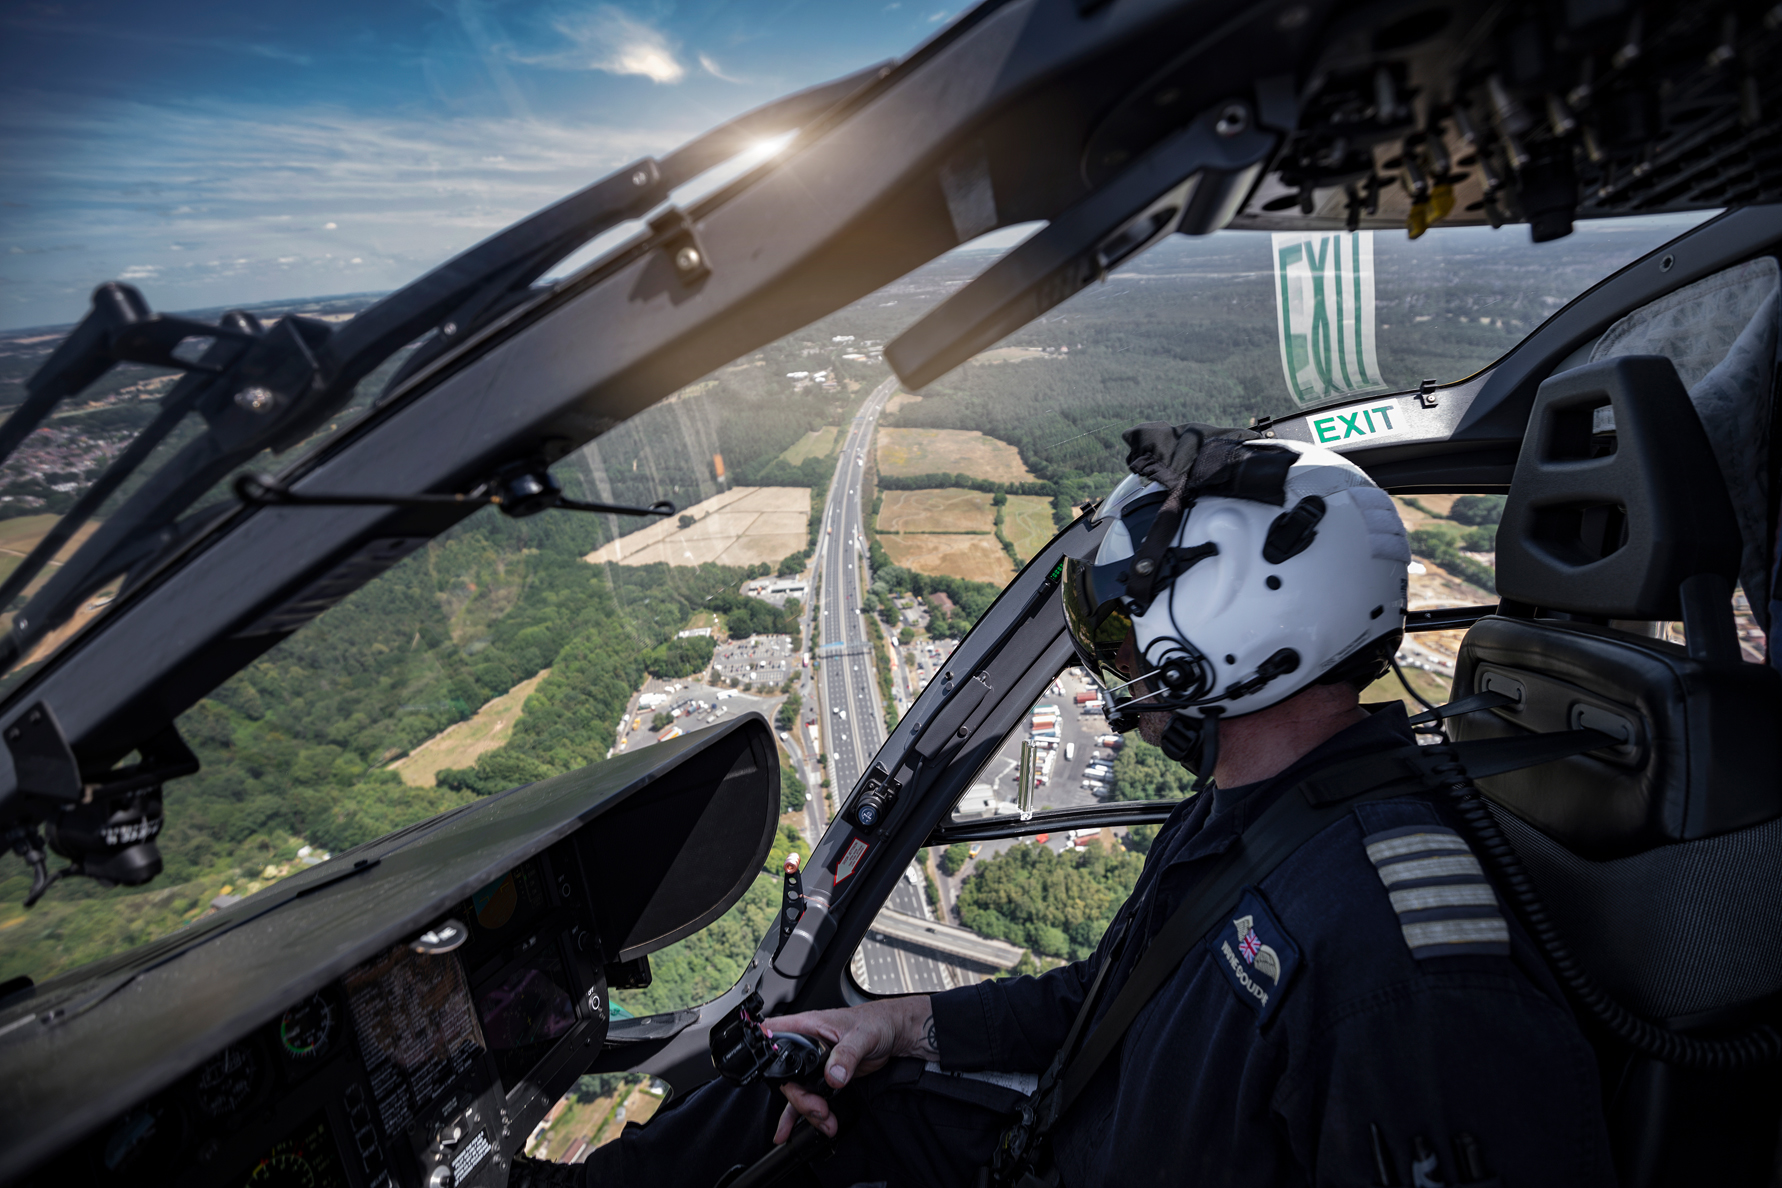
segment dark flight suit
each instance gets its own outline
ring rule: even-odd
[[[1055,1128],[1054,1149],[1064,1185],[1193,1184],[1294,1185],[1613,1184],[1594,1057],[1534,947],[1496,898],[1462,839],[1429,797],[1410,796],[1357,805],[1247,891],[1238,909],[1193,951],[1135,1019],[1121,1046]],[[1278,777],[1184,801],[1160,830],[1134,893],[1092,959],[1032,977],[990,982],[933,995],[939,1047],[947,1071],[1042,1071],[1051,1060],[1122,923],[1141,941],[1161,927],[1212,856],[1229,849],[1244,825],[1302,777],[1324,765],[1404,745],[1413,738],[1396,703],[1332,738]],[[966,1184],[994,1148],[1015,1096],[1008,1091],[899,1060],[837,1099],[842,1131],[834,1157],[811,1168],[817,1183]],[[725,1167],[763,1154],[783,1100],[778,1094],[711,1084],[594,1155],[586,1182],[709,1185]],[[1105,1010],[1144,946],[1128,942],[1102,997]]]

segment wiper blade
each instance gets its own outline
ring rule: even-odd
[[[130,443],[9,575],[0,584],[0,608],[8,607],[131,473],[140,467],[210,387],[210,374],[185,375],[163,399],[157,415]],[[241,353],[242,343],[229,337],[216,337],[197,364],[207,372],[219,371]],[[224,316],[223,329],[240,332],[248,342],[264,332],[256,317],[237,311]]]
[[[693,140],[662,159],[642,158],[500,233],[369,309],[341,328],[326,353],[325,363],[357,381],[398,348],[437,326],[438,334],[420,347],[384,385],[386,394],[477,330],[533,295],[531,285],[555,264],[586,243],[627,220],[640,218],[678,187],[766,138],[807,124],[887,74],[891,64],[882,63],[771,102]]]
[[[190,361],[173,353],[182,341],[189,338],[244,339],[250,337],[237,331],[152,313],[139,290],[127,284],[109,282],[96,288],[88,314],[26,383],[27,398],[0,427],[0,464],[11,456],[29,433],[38,427],[60,401],[94,383],[119,362],[135,362],[189,371],[214,371],[219,369],[204,361]]]
[[[208,429],[157,470],[32,597],[0,641],[0,671],[12,665],[46,634],[67,620],[82,601],[171,542],[169,533],[181,513],[232,470],[265,449],[285,449],[341,404],[350,393],[317,384],[316,351],[332,333],[328,324],[291,315],[256,340],[239,319],[232,326],[187,325],[217,340],[206,354],[206,375],[197,377],[198,387],[180,394],[178,400],[206,420]],[[115,462],[99,482],[112,490],[124,476]],[[93,498],[81,509],[86,516],[99,504]],[[130,461],[137,466],[152,445]]]
[[[337,327],[291,315],[257,338],[242,325],[212,325],[154,315],[134,287],[114,283],[99,287],[90,313],[29,382],[27,400],[0,428],[1,462],[62,399],[93,383],[119,360],[151,363],[197,372],[175,388],[150,428],[153,440],[134,442],[78,503],[3,586],[0,594],[16,597],[189,410],[205,416],[208,429],[149,478],[33,596],[0,640],[0,672],[11,667],[49,632],[68,620],[82,601],[122,574],[133,584],[145,579],[144,564],[194,539],[227,509],[179,522],[181,513],[227,475],[262,451],[281,452],[304,440],[351,398],[357,385],[391,354],[435,328],[439,334],[406,362],[392,385],[528,295],[528,286],[551,265],[596,236],[659,205],[673,189],[760,138],[808,123],[885,76],[886,67],[877,66],[768,104],[690,143],[660,162],[644,157],[477,245]],[[174,353],[181,341],[196,336],[217,340],[199,361],[182,359]]]

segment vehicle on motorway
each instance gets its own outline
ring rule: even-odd
[[[0,639],[0,803],[17,889],[38,905],[5,935],[37,938],[44,959],[102,932],[114,950],[0,983],[0,1182],[241,1184],[262,1167],[328,1185],[504,1184],[512,1158],[584,1073],[648,1074],[681,1096],[713,1077],[709,1033],[756,992],[774,1013],[860,1001],[849,963],[904,871],[924,847],[1163,822],[1178,801],[1131,800],[954,821],[950,811],[1070,663],[1057,573],[1064,557],[1092,558],[1111,523],[1082,508],[1121,467],[1124,419],[1254,421],[1259,440],[1336,448],[1401,497],[1424,559],[1411,634],[1449,647],[1443,680],[1407,685],[1455,703],[1445,728],[1464,741],[1602,733],[1596,750],[1480,780],[1526,913],[1596,1048],[1619,1169],[1627,1186],[1769,1182],[1782,1112],[1772,1032],[1782,991],[1781,678],[1767,662],[1777,471],[1770,433],[1782,204],[1780,30],[1755,10],[1715,0],[1640,5],[1204,5],[985,0],[903,59],[785,98],[662,157],[635,161],[348,317],[238,312],[211,321],[155,315],[137,290],[112,284],[27,381],[0,435],[0,459],[77,412],[113,363],[152,364],[181,376],[60,511],[4,578],[11,616]],[[1082,400],[1083,470],[1047,469],[1068,523],[1021,565],[881,746],[803,867],[803,915],[782,938],[776,876],[754,880],[783,834],[773,729],[755,712],[603,759],[648,652],[669,642],[709,593],[700,570],[579,567],[523,631],[501,613],[543,586],[427,568],[453,546],[519,563],[564,533],[577,559],[609,544],[608,516],[660,516],[724,476],[691,420],[670,481],[631,468],[641,427],[693,384],[907,277],[951,247],[1016,226],[1033,233],[935,289],[885,346],[884,363],[914,393],[1017,335],[1067,332],[1051,311],[1121,292],[1091,282],[1147,279],[1145,251],[1185,234],[1197,294],[1254,316],[1213,364],[1151,361],[1169,404],[1120,371]],[[583,711],[603,737],[514,746],[431,790],[408,787],[387,766],[534,674],[563,723]],[[612,1009],[648,989],[648,962],[758,892],[776,920],[722,994],[635,1017]],[[280,838],[223,887],[189,849],[167,884],[162,856],[251,791],[251,811],[340,838],[312,865]],[[338,729],[238,759],[320,705],[340,707]],[[869,827],[856,811],[875,781],[898,789]],[[548,270],[609,231],[614,245],[556,278]],[[1182,349],[1214,340],[1194,311],[1180,316]],[[105,929],[58,929],[66,918],[116,908]],[[383,811],[424,801],[430,814],[391,829]],[[726,161],[734,170],[697,197],[681,188]],[[785,133],[779,153],[736,161],[743,149]],[[554,645],[519,671],[520,636]],[[1077,376],[1061,355],[1017,365]]]

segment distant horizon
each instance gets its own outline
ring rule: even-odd
[[[95,0],[75,7],[11,6],[0,15],[0,308],[0,328],[9,332],[69,325],[81,319],[96,284],[112,279],[138,284],[157,310],[202,310],[286,300],[292,292],[390,292],[511,223],[643,156],[662,156],[693,137],[776,98],[912,52],[956,15],[963,0],[731,0],[679,8],[634,0],[541,0],[537,3],[316,0],[300,9],[230,6],[187,0],[148,6]]]
[[[137,282],[123,282],[135,284],[155,313],[201,319],[237,309],[252,312],[269,307],[293,306],[302,304],[337,302],[362,299],[379,300],[426,274],[425,270],[399,285],[389,288],[269,298],[257,301],[215,304],[182,308],[161,308],[155,304],[152,290]],[[937,258],[955,255],[1004,251],[1039,228],[1040,224],[1019,224],[987,234],[979,239],[957,247]],[[0,327],[0,336],[15,337],[40,333],[66,333],[79,323],[78,317],[70,321]],[[94,289],[110,281],[106,280],[94,281]]]

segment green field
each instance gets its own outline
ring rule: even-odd
[[[1003,515],[1003,532],[1018,553],[1023,563],[1029,560],[1043,548],[1057,531],[1053,516],[1053,502],[1049,497],[1012,495],[1008,499]]]
[[[991,493],[955,488],[912,491],[886,491],[876,522],[877,531],[885,533],[952,533],[991,534],[994,529],[994,510]]]
[[[811,431],[779,455],[780,459],[795,467],[810,458],[825,458],[833,455],[836,449],[836,441],[839,429],[833,426],[826,427]]]
[[[892,476],[910,476],[936,474],[963,474],[996,482],[1019,483],[1035,481],[1017,449],[1007,443],[984,435],[980,431],[931,428],[879,428],[877,436],[877,461],[881,473]]]

